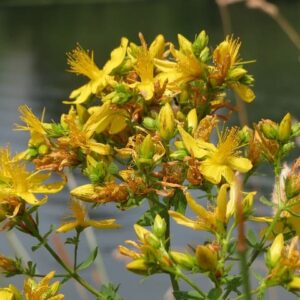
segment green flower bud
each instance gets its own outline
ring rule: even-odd
[[[210,55],[210,51],[208,47],[205,47],[201,52],[199,56],[200,60],[203,62],[205,62],[209,59]]]
[[[49,147],[47,145],[43,144],[41,144],[38,148],[38,154],[43,155],[47,154],[49,151]]]
[[[295,143],[293,142],[289,142],[285,144],[282,147],[282,153],[283,155],[287,155],[289,153],[294,149],[295,149]]]
[[[198,57],[203,49],[207,46],[209,39],[205,31],[204,30],[199,33],[199,34],[196,38],[193,44],[192,45],[193,53],[194,53],[196,57]]]
[[[186,156],[187,158],[188,154],[186,150],[182,149],[178,150],[177,150],[170,154],[170,156],[172,159],[179,160],[183,160]]]
[[[280,123],[278,131],[278,140],[283,143],[288,141],[290,137],[292,132],[291,127],[292,129],[291,114],[289,113],[287,113],[284,117]]]
[[[149,117],[145,117],[143,120],[142,125],[147,129],[151,130],[155,130],[156,128],[156,121],[153,119]]]
[[[233,80],[237,81],[238,80],[246,74],[247,72],[244,68],[240,67],[237,67],[233,69],[230,69],[227,76],[228,80]]]
[[[154,221],[153,230],[154,234],[159,238],[163,238],[165,236],[166,228],[166,224],[165,220],[160,217],[161,216],[157,214]]]
[[[265,137],[269,139],[277,139],[278,135],[278,125],[274,122],[270,120],[263,120],[260,127]]]
[[[195,267],[196,265],[196,261],[195,257],[191,256],[191,255],[175,251],[171,251],[170,254],[170,255],[174,262],[184,269],[192,271]]]
[[[155,152],[155,147],[150,134],[148,134],[144,139],[141,145],[140,150],[140,157],[144,159],[151,159],[153,156]]]

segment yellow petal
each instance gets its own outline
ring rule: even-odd
[[[207,164],[205,160],[200,166],[200,171],[201,173],[206,179],[214,184],[217,184],[221,182],[223,168],[213,164],[208,163]]]
[[[72,92],[69,97],[72,99],[76,98],[75,101],[65,101],[62,103],[69,104],[80,104],[85,102],[90,96],[92,92],[92,86],[90,81],[89,83],[88,83],[73,91]]]
[[[128,39],[124,37],[121,40],[121,42],[120,47],[119,47],[115,49],[111,52],[111,57],[109,61],[107,62],[103,68],[103,70],[105,74],[109,74],[117,67],[122,63],[125,57],[128,43]]]
[[[220,189],[218,194],[217,201],[217,209],[216,211],[217,219],[223,223],[227,222],[226,221],[226,217],[227,201],[227,190],[229,187],[229,185],[227,184],[223,184]]]
[[[37,199],[33,193],[27,192],[20,192],[16,194],[29,204],[32,205],[41,205],[47,202],[47,196],[46,196],[40,200]]]
[[[187,192],[185,195],[186,199],[188,204],[195,214],[201,218],[206,220],[210,220],[212,217],[211,215],[204,207],[197,203],[190,193]]]
[[[179,224],[193,229],[196,230],[207,230],[207,226],[206,226],[201,222],[196,221],[186,217],[183,215],[177,212],[173,211],[169,211],[169,215]]]
[[[111,154],[111,149],[110,145],[99,143],[91,141],[89,141],[88,144],[89,149],[92,151],[101,155],[107,155]]]
[[[65,185],[65,182],[61,181],[63,182],[57,182],[49,184],[44,185],[40,185],[33,187],[35,188],[30,189],[31,192],[36,193],[40,193],[51,194],[56,193],[62,190]]]
[[[186,149],[190,154],[196,158],[202,158],[207,155],[206,144],[209,144],[198,140],[196,140],[190,135],[180,126],[178,126],[178,129],[181,136]]]
[[[88,220],[85,222],[87,226],[91,226],[95,228],[102,229],[116,229],[121,227],[122,226],[114,222],[117,220],[113,219],[109,219],[105,220],[98,220],[100,221],[92,220]]]
[[[192,47],[192,43],[183,36],[184,35],[178,34],[178,41],[180,49],[180,51],[186,55],[193,55]]]
[[[152,58],[159,57],[161,57],[163,54],[165,46],[165,41],[164,36],[160,34],[155,39],[151,44],[149,48],[149,53]]]
[[[141,95],[146,99],[144,100],[149,100],[153,98],[154,90],[154,85],[152,81],[144,81],[146,82],[142,82],[137,85],[138,90],[139,90]]]
[[[70,191],[71,196],[75,197],[83,201],[89,202],[93,202],[93,197],[95,194],[94,184],[87,184],[85,185],[79,186]]]
[[[229,166],[233,169],[243,173],[247,172],[253,167],[251,162],[249,159],[242,157],[240,157],[230,156],[228,159]]]
[[[56,232],[60,233],[64,233],[70,231],[74,229],[79,225],[77,221],[73,221],[75,222],[69,222],[64,224],[57,229]]]
[[[122,115],[122,111],[121,110],[118,112],[118,116],[116,113],[115,115],[111,117],[111,123],[108,130],[109,134],[116,134],[124,130],[127,126],[127,120],[128,120],[126,115]]]
[[[255,98],[255,95],[251,88],[243,84],[237,82],[230,85],[230,86],[239,97],[243,100],[248,103],[252,102]]]

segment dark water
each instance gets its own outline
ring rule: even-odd
[[[101,66],[108,57],[110,50],[118,45],[121,37],[126,35],[130,40],[137,41],[137,32],[143,32],[147,40],[151,41],[158,33],[163,33],[167,39],[176,42],[176,33],[181,33],[192,39],[200,30],[205,29],[210,37],[210,42],[213,46],[223,38],[223,30],[218,9],[212,0],[176,0],[172,1],[115,1],[95,4],[53,5],[32,6],[28,5],[16,5],[27,1],[5,1],[0,7],[0,145],[10,144],[13,151],[24,150],[27,138],[18,132],[12,132],[11,129],[18,119],[17,107],[21,104],[27,104],[37,113],[41,112],[43,107],[47,106],[47,119],[57,119],[67,108],[60,102],[68,97],[69,92],[81,82],[80,78],[66,72],[66,61],[65,52],[72,50],[78,41],[84,48],[95,49],[95,60]],[[232,31],[243,41],[242,54],[243,59],[256,59],[258,63],[248,66],[256,78],[255,91],[258,97],[253,104],[247,107],[248,115],[250,122],[256,121],[263,117],[278,120],[289,110],[296,118],[300,119],[299,91],[300,81],[300,67],[299,52],[273,20],[260,12],[246,9],[243,4],[237,4],[229,9],[232,20]],[[113,207],[107,207],[102,211],[97,213],[97,217],[116,217],[123,227],[120,231],[97,233],[97,239],[101,246],[109,278],[116,283],[121,283],[120,292],[125,300],[142,300],[162,299],[169,284],[167,276],[157,276],[140,282],[140,278],[125,271],[123,263],[113,258],[112,253],[117,244],[121,244],[126,239],[134,238],[132,231],[132,224],[138,217],[142,209],[133,210],[126,215],[115,211]],[[67,193],[62,193],[60,198],[52,199],[43,212],[43,229],[47,230],[50,223],[58,224],[66,210]],[[282,12],[300,33],[300,1],[276,1]],[[196,241],[196,236],[188,230],[174,225],[175,244],[179,247],[187,242]],[[56,266],[45,252],[40,251],[35,254],[41,262],[39,270],[45,273]],[[63,291],[68,299],[79,297],[72,284],[67,284]],[[1,252],[11,251],[7,242],[3,237],[0,248]],[[82,248],[82,258],[88,251],[87,244],[83,239]],[[31,240],[22,240],[29,248]],[[266,185],[270,184],[266,177]],[[271,295],[270,299],[277,299]]]

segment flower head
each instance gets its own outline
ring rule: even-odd
[[[38,283],[31,278],[27,279],[24,283],[24,290],[25,300],[59,300],[64,299],[64,295],[62,294],[57,294],[57,292],[59,288],[59,282],[57,281],[50,285],[49,283],[53,278],[55,274],[55,272],[53,271],[49,273]]]
[[[115,223],[116,219],[96,220],[92,220],[88,218],[87,212],[85,207],[77,200],[71,200],[71,204],[70,207],[72,211],[72,218],[75,220],[66,223],[59,227],[56,231],[60,233],[64,233],[74,229],[83,229],[90,226],[99,229],[113,229],[120,228],[120,225],[119,225]]]
[[[93,52],[85,51],[81,46],[77,46],[73,51],[67,54],[68,58],[68,63],[70,67],[70,72],[74,73],[78,75],[83,75],[89,78],[90,80],[88,83],[75,90],[70,94],[70,98],[73,99],[75,98],[75,101],[65,101],[65,103],[69,103],[78,104],[84,103],[92,94],[95,94],[103,90],[108,84],[113,84],[114,80],[113,76],[111,76],[112,71],[116,68],[121,65],[125,57],[128,41],[126,38],[121,38],[121,46],[115,49],[111,52],[111,58],[104,66],[102,70],[98,68],[94,61],[94,57]]]

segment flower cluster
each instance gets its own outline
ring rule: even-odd
[[[138,241],[126,241],[134,250],[122,246],[118,247],[120,254],[130,257],[127,269],[141,275],[149,276],[158,273],[166,273],[170,276],[175,296],[179,299],[227,299],[235,294],[241,300],[242,286],[248,279],[249,268],[260,253],[266,252],[266,273],[258,288],[251,292],[263,295],[267,288],[280,285],[294,292],[300,290],[299,277],[300,255],[296,246],[298,240],[300,200],[299,158],[287,172],[282,172],[283,160],[295,146],[293,139],[300,135],[300,124],[292,121],[292,115],[287,113],[280,122],[264,119],[250,127],[229,126],[227,122],[237,106],[228,97],[234,93],[237,101],[252,102],[255,97],[252,87],[254,80],[245,67],[250,61],[243,61],[240,56],[241,42],[230,35],[213,48],[208,47],[208,35],[202,30],[192,42],[179,33],[177,46],[160,34],[149,45],[141,33],[137,44],[123,37],[119,46],[112,51],[109,59],[102,68],[96,65],[93,51],[85,50],[79,45],[67,54],[69,71],[87,78],[86,83],[72,91],[65,103],[69,109],[57,121],[45,122],[45,112],[40,119],[25,104],[19,108],[22,124],[16,126],[16,130],[28,131],[30,135],[27,149],[12,157],[7,149],[0,150],[0,216],[5,228],[20,230],[36,238],[38,243],[34,248],[44,247],[65,270],[64,281],[72,277],[99,300],[106,293],[116,293],[112,287],[100,292],[79,276],[79,271],[90,266],[97,255],[97,248],[81,263],[76,262],[80,234],[88,227],[104,229],[120,228],[115,219],[95,220],[89,218],[88,211],[113,202],[122,212],[148,201],[149,206],[134,226]],[[59,192],[67,182],[68,172],[73,168],[79,169],[87,182],[70,190],[72,219],[42,235],[40,231],[38,213],[39,207],[45,204],[49,194]],[[268,216],[258,216],[255,212],[255,192],[247,187],[247,181],[265,162],[273,167],[275,178],[273,201],[262,197],[261,203],[273,208]],[[56,295],[58,284],[48,285],[55,273],[50,273],[39,283],[27,278],[24,288],[25,299],[63,299],[62,294]],[[188,250],[175,250],[172,244],[171,223],[172,218],[178,224],[203,232],[194,246],[190,245]],[[75,237],[66,238],[66,244],[74,244],[74,263],[72,268],[50,247],[48,237],[56,229],[57,234],[75,231]],[[39,275],[31,263],[25,268],[20,261],[2,257],[0,261],[3,272],[8,275],[24,274],[33,277]],[[213,290],[203,291],[188,277],[189,272],[206,276],[215,284]],[[268,222],[259,239],[250,233],[246,235],[244,223],[248,222]],[[0,294],[7,299],[24,299],[14,286],[0,289]],[[179,280],[183,280],[194,290],[193,294],[180,290]],[[236,275],[233,261],[241,260],[241,273]],[[196,218],[189,217],[187,207],[196,214]],[[51,181],[52,175],[62,178],[57,182]],[[33,165],[33,171],[27,171],[26,163]],[[144,226],[153,226],[151,231]],[[40,199],[35,194],[43,194]]]

